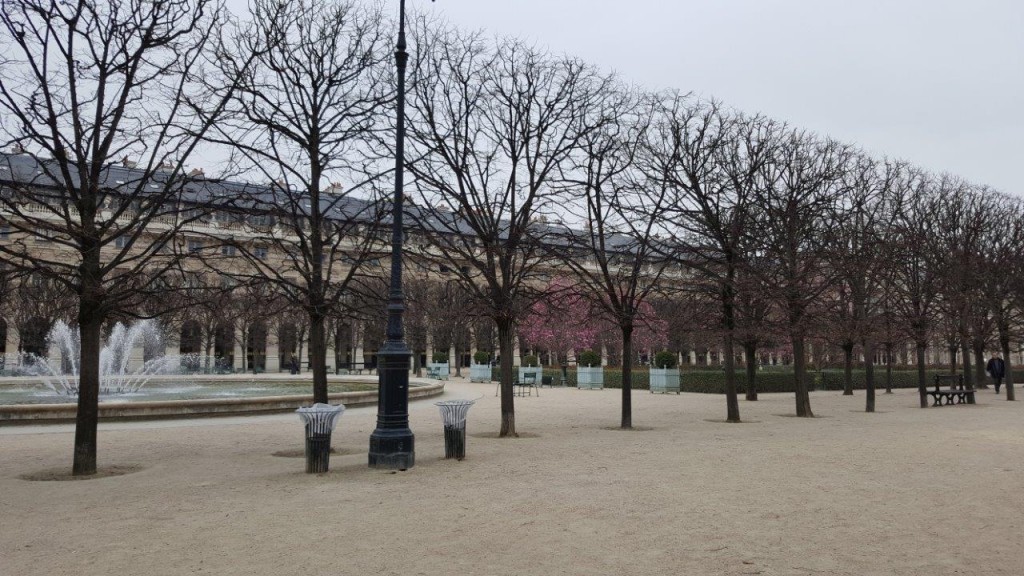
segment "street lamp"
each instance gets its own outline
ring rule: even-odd
[[[403,189],[404,181],[405,99],[405,78],[407,59],[405,32],[405,0],[400,0],[400,17],[398,39],[395,55],[398,75],[396,153],[392,232],[391,278],[387,309],[388,315],[385,343],[378,352],[378,369],[379,381],[377,425],[370,437],[368,463],[371,468],[406,470],[415,464],[414,436],[408,425],[408,395],[410,360],[411,353],[405,342],[402,316],[404,309],[404,298],[402,290]]]

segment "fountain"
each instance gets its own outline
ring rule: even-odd
[[[180,358],[176,356],[161,356],[144,362],[133,370],[130,365],[131,354],[134,348],[146,344],[159,348],[161,337],[158,324],[152,320],[143,320],[129,327],[121,323],[116,324],[100,354],[100,394],[127,394],[138,392],[153,376],[176,371],[180,365]],[[78,394],[79,386],[80,332],[59,319],[48,333],[48,358],[34,358],[31,372],[42,380],[43,385],[59,395],[74,396]],[[54,359],[59,355],[59,363]]]
[[[275,374],[182,374],[182,365],[198,366],[197,358],[185,356],[161,356],[145,362],[132,361],[132,352],[140,347],[161,351],[159,324],[147,319],[128,326],[119,323],[115,326],[100,353],[100,418],[125,418],[188,417],[200,415],[254,414],[292,411],[312,400],[311,382],[307,375]],[[19,375],[0,377],[0,425],[10,422],[56,422],[73,420],[76,416],[79,385],[80,335],[64,322],[57,322],[49,332],[47,358],[37,357],[23,365]],[[350,406],[378,404],[376,376],[331,375],[329,379],[329,399]],[[410,399],[435,396],[444,392],[443,384],[427,380],[412,379],[409,390]]]

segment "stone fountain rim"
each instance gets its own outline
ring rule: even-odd
[[[301,406],[312,402],[312,393],[305,394],[203,399],[99,403],[100,420],[133,420],[267,414],[293,411]],[[64,423],[74,420],[77,410],[75,403],[53,404],[20,404],[0,405],[0,426],[18,424]],[[308,384],[310,380],[287,375],[273,375],[269,376],[232,374],[223,376],[207,375],[189,380],[196,383],[224,381],[231,382],[269,380],[276,382],[295,382]],[[444,382],[422,378],[410,378],[409,399],[413,400],[438,396],[444,392]],[[376,391],[354,391],[328,394],[329,400],[339,401],[347,407],[377,404],[378,395]],[[331,376],[329,382],[374,383],[377,376]],[[8,377],[0,379],[0,386],[19,385],[40,382],[36,377]],[[172,380],[180,376],[158,376],[155,380]]]

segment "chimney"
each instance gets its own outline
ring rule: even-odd
[[[126,168],[132,169],[136,168],[137,164],[135,161],[130,160],[128,156],[125,156],[121,162],[122,166]]]
[[[190,177],[199,178],[204,177],[204,170],[201,168],[194,168],[189,172],[188,176]]]
[[[26,153],[24,146],[19,142],[14,142],[11,147],[11,153],[17,155]]]
[[[331,182],[329,187],[327,188],[326,192],[330,194],[340,194],[345,190],[342,184],[338,182]]]

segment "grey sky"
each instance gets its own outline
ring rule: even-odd
[[[1023,195],[1024,127],[1024,1],[1016,0],[500,0],[410,0],[410,8],[435,12],[456,25],[529,39],[558,53],[568,53],[618,73],[627,80],[651,88],[671,87],[715,97],[746,112],[760,112],[800,127],[861,145],[873,154],[904,158],[932,171],[947,171],[1012,194]]]
[[[873,154],[902,158],[934,172],[947,171],[1012,194],[1024,195],[1024,139],[1020,133],[1024,126],[1024,0],[436,0],[408,0],[408,9],[431,12],[458,26],[528,39],[555,52],[575,55],[649,89],[674,88],[714,97],[745,112],[760,112],[790,124],[860,145]],[[399,0],[377,0],[397,17]],[[233,9],[244,10],[246,0],[228,0]]]

